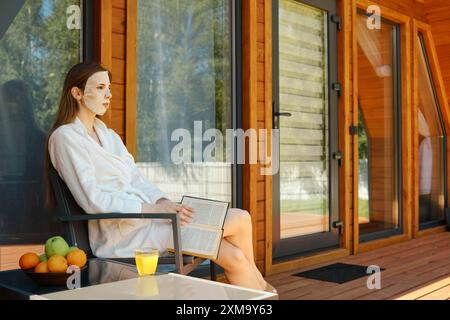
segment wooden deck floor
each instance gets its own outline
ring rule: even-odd
[[[309,299],[314,300],[341,299],[345,300],[374,299],[450,299],[450,232],[445,232],[391,246],[365,253],[347,257],[332,262],[270,276],[266,278],[273,286],[277,288],[281,299],[291,299],[300,300]],[[376,265],[387,270],[381,271],[381,289],[369,290],[366,285],[367,277],[360,278],[343,284],[339,284],[297,277],[291,275],[299,272],[330,264],[336,262],[364,265]]]

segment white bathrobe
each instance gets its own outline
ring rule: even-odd
[[[87,214],[108,213],[121,213],[125,214],[141,213],[142,202],[155,203],[159,198],[167,197],[161,190],[151,183],[147,179],[136,165],[132,156],[127,150],[119,136],[99,119],[95,119],[94,126],[102,146],[97,143],[88,133],[82,122],[77,117],[74,122],[60,127],[53,132],[49,140],[49,151],[52,164],[65,182],[79,205]],[[135,248],[146,247],[153,247],[158,248],[160,252],[164,252],[172,235],[171,223],[166,220],[124,219],[112,220],[89,221],[89,237],[90,245],[94,255],[105,258],[128,257],[133,257]]]

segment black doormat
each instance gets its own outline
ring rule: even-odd
[[[341,284],[350,281],[363,277],[369,277],[373,273],[367,273],[368,266],[355,265],[349,264],[339,263],[335,263],[330,265],[307,271],[295,274],[292,275],[295,276],[318,280],[332,282]],[[386,269],[380,268],[381,272]]]

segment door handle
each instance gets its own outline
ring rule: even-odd
[[[272,128],[275,129],[279,129],[279,125],[278,120],[280,116],[292,117],[292,114],[288,112],[283,112],[275,111],[276,109],[275,105],[275,101],[272,101],[272,111],[273,115],[272,120]]]
[[[292,115],[291,113],[287,112],[276,112],[275,111],[274,116],[279,116],[277,117],[282,116],[291,117]]]
[[[343,221],[339,220],[338,221],[334,221],[332,224],[333,229],[334,228],[338,228],[339,235],[340,234],[342,234],[343,228],[344,226]]]
[[[273,120],[273,126],[271,126],[275,129],[279,129],[279,122],[278,120],[280,116],[289,117],[293,116],[292,115],[291,113],[287,112],[279,112],[273,111],[273,117],[272,122]]]
[[[342,166],[343,155],[341,151],[337,151],[333,153],[333,159],[337,160],[338,161],[338,165],[341,166]]]

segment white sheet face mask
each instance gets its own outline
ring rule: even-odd
[[[89,77],[86,84],[83,97],[84,102],[87,107],[97,115],[104,115],[107,110],[105,103],[109,103],[112,96],[111,92],[109,88],[110,82],[108,72],[98,72]]]

